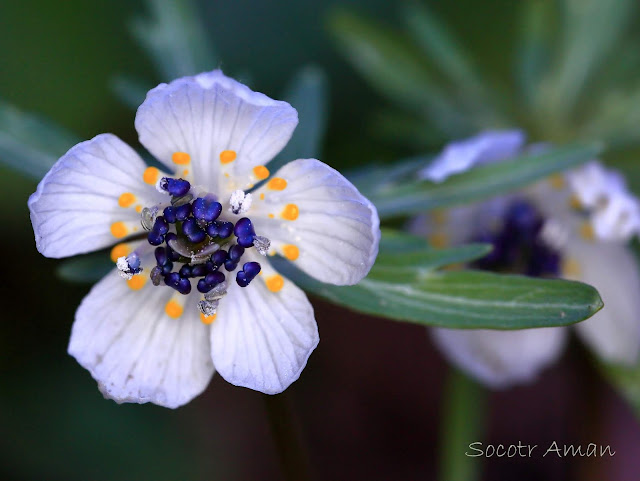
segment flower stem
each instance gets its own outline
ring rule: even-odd
[[[486,392],[483,387],[473,381],[457,370],[451,368],[443,398],[443,410],[441,430],[441,447],[439,473],[438,480],[443,481],[455,481],[460,480],[471,481],[479,479],[482,465],[480,458],[467,457],[464,452],[471,452],[469,446],[472,442],[481,441],[484,428],[486,412]]]
[[[309,461],[304,444],[301,439],[299,426],[295,418],[290,399],[285,392],[277,395],[262,395],[275,446],[278,454],[284,479],[288,481],[305,481],[311,479]]]

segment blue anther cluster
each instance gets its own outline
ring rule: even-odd
[[[202,293],[207,293],[227,278],[221,269],[231,272],[236,269],[246,248],[253,246],[256,235],[251,220],[243,217],[235,223],[218,220],[222,210],[222,204],[209,197],[198,197],[189,202],[166,207],[155,219],[152,229],[148,232],[148,241],[151,245],[158,246],[155,251],[157,265],[151,272],[152,281],[157,285],[163,280],[165,284],[186,295],[191,292],[191,279],[197,279],[197,290]],[[204,262],[192,264],[190,259],[183,257],[168,244],[178,240],[180,236],[195,245],[214,240],[226,241],[233,233],[237,241],[226,250],[222,249],[217,250]],[[183,179],[161,178],[160,187],[168,192],[174,200],[178,200],[190,191],[190,183]],[[242,269],[236,273],[236,281],[241,287],[245,287],[257,276],[261,269],[260,264],[256,262],[243,263]],[[178,271],[173,271],[173,262],[184,262]],[[169,231],[172,224],[176,226],[176,233]]]
[[[540,234],[545,220],[536,209],[528,202],[521,200],[517,200],[510,205],[506,212],[501,228],[495,232],[485,232],[475,237],[473,241],[493,244],[493,250],[486,256],[474,262],[474,267],[486,270],[516,272],[532,276],[538,276],[557,277],[560,272],[560,257],[558,253],[547,245],[542,239]]]

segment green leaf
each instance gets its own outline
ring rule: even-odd
[[[98,252],[68,259],[61,262],[57,268],[56,273],[62,279],[69,282],[80,283],[93,283],[98,281],[114,268],[114,264],[105,252]]]
[[[148,53],[163,81],[169,81],[183,76],[192,75],[215,68],[218,64],[211,42],[207,36],[195,3],[191,0],[174,1],[168,0],[145,0],[152,17],[136,20],[131,27],[132,33]]]
[[[283,150],[269,164],[269,168],[273,173],[280,167],[290,161],[303,158],[320,158],[322,144],[327,125],[328,86],[326,76],[320,68],[310,66],[300,70],[290,83],[283,98],[293,106],[298,111],[299,123],[291,139]]]
[[[154,87],[151,85],[147,85],[141,81],[125,75],[117,75],[112,79],[111,88],[121,102],[132,109],[137,109],[142,103],[145,100],[147,92]]]
[[[472,66],[471,60],[462,46],[458,44],[457,40],[444,23],[437,18],[425,5],[414,2],[404,4],[403,17],[408,28],[408,32],[430,61],[434,62],[464,96],[467,101],[487,107],[487,93],[482,79]]]
[[[460,137],[468,134],[475,129],[470,126],[465,115],[460,113],[454,102],[440,86],[436,83],[424,62],[422,53],[413,45],[400,36],[378,24],[345,11],[337,10],[331,15],[329,26],[336,40],[338,47],[351,63],[380,94],[412,111],[427,115],[431,119],[450,137]]]
[[[602,302],[595,288],[579,282],[533,278],[476,271],[436,271],[440,267],[453,263],[467,262],[487,254],[489,247],[482,245],[471,245],[442,250],[436,250],[429,247],[418,248],[415,239],[410,237],[406,241],[412,247],[393,252],[393,246],[402,246],[401,234],[393,234],[389,245],[389,231],[385,231],[381,244],[380,254],[369,275],[356,286],[336,286],[320,283],[298,270],[290,263],[278,258],[272,259],[276,268],[304,289],[337,304],[368,314],[430,326],[457,328],[515,329],[568,325],[589,318],[603,306]]]
[[[40,180],[57,160],[71,147],[80,141],[76,137],[57,125],[38,116],[22,111],[15,107],[4,102],[0,101],[0,162],[18,171],[35,180]]]
[[[640,361],[633,366],[628,366],[617,364],[607,363],[600,361],[596,361],[600,371],[604,376],[623,396],[630,404],[638,418],[640,418]]]
[[[637,5],[636,0],[562,0],[564,25],[563,23],[559,55],[555,62],[556,67],[545,81],[545,93],[542,99],[543,111],[551,116],[551,120],[564,121],[573,110],[579,98],[586,93],[586,88],[594,75],[606,60],[608,55],[615,54],[615,45],[634,17],[633,10]]]
[[[416,182],[399,182],[395,185],[384,185],[378,189],[372,189],[366,184],[360,191],[375,204],[381,218],[411,214],[487,198],[522,187],[558,171],[562,171],[594,158],[603,150],[599,143],[583,143],[553,149],[544,153],[523,155],[511,160],[477,167],[460,174],[452,176],[444,182],[439,184],[424,181]]]

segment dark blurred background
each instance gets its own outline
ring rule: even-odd
[[[217,480],[282,479],[260,393],[231,386],[217,376],[204,394],[176,412],[147,405],[119,405],[103,399],[90,375],[65,353],[74,312],[89,285],[63,283],[55,274],[56,261],[43,258],[36,252],[26,202],[37,184],[8,170],[0,170],[0,201],[3,227],[0,251],[4,253],[0,339],[0,478],[14,480]],[[424,328],[358,315],[313,299],[322,340],[300,379],[287,392],[318,479],[414,480],[436,479],[443,386],[449,369],[429,342]],[[101,132],[113,132],[130,143],[137,144],[132,111],[115,101],[110,85],[115,74],[123,73],[158,83],[150,62],[126,28],[133,17],[145,14],[141,0],[104,2],[27,0],[20,2],[0,2],[0,97],[25,110],[41,113],[86,140]],[[310,62],[326,70],[330,89],[329,122],[322,160],[337,168],[362,165],[374,160],[389,160],[409,153],[376,138],[365,122],[381,102],[337,52],[326,28],[327,13],[337,5],[354,7],[393,27],[396,13],[394,2],[379,0],[277,2],[238,0],[231,2],[200,2],[207,29],[225,71],[247,75],[252,88],[276,98],[296,71]],[[485,459],[484,479],[554,480],[581,479],[638,480],[640,430],[627,405],[590,371],[579,347],[574,347],[534,385],[490,395],[490,413],[483,442],[510,444],[589,443],[611,444],[617,455],[610,459]],[[499,79],[510,75],[506,58],[511,56],[517,1],[430,1],[430,5],[461,37],[492,77]]]

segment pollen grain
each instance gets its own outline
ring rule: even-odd
[[[189,154],[184,152],[175,152],[172,156],[172,160],[175,164],[182,165],[187,165],[191,162],[191,158]]]
[[[128,232],[126,225],[122,222],[116,222],[111,225],[110,230],[112,235],[117,238],[122,238],[126,236]]]
[[[171,318],[176,319],[182,315],[183,311],[183,306],[174,300],[172,299],[166,304],[165,309],[166,314]]]
[[[267,288],[272,292],[279,292],[283,288],[284,284],[284,280],[282,276],[278,274],[276,274],[267,278],[265,281]]]
[[[268,182],[267,186],[270,190],[274,190],[279,191],[284,190],[287,186],[287,182],[284,178],[275,177]]]
[[[144,182],[148,184],[153,185],[157,182],[159,175],[159,170],[155,167],[149,167],[147,168],[146,168],[143,174],[143,178]]]
[[[297,205],[295,204],[287,204],[283,210],[281,214],[282,217],[287,220],[293,221],[297,219],[299,215],[299,210]]]
[[[147,276],[141,275],[134,275],[131,279],[127,280],[127,284],[130,289],[135,290],[139,290],[145,285],[147,278]]]
[[[220,162],[223,164],[227,164],[232,162],[236,159],[237,155],[237,153],[233,150],[225,150],[220,153]]]
[[[136,199],[135,195],[129,192],[124,192],[126,193],[121,194],[118,201],[120,207],[127,208],[131,206],[136,200]]]
[[[292,261],[296,260],[299,256],[299,250],[297,246],[290,244],[288,244],[283,246],[283,251],[284,255],[287,259]]]
[[[200,313],[200,319],[202,323],[208,325],[212,324],[215,320],[217,316],[217,314],[214,314],[210,316],[206,316],[202,313]]]
[[[269,170],[264,166],[257,166],[253,168],[253,172],[255,177],[260,180],[262,180],[266,179],[269,175]]]
[[[113,262],[117,262],[117,259],[121,257],[125,257],[130,253],[130,249],[126,243],[122,243],[115,245],[112,249],[110,255],[111,259]]]

